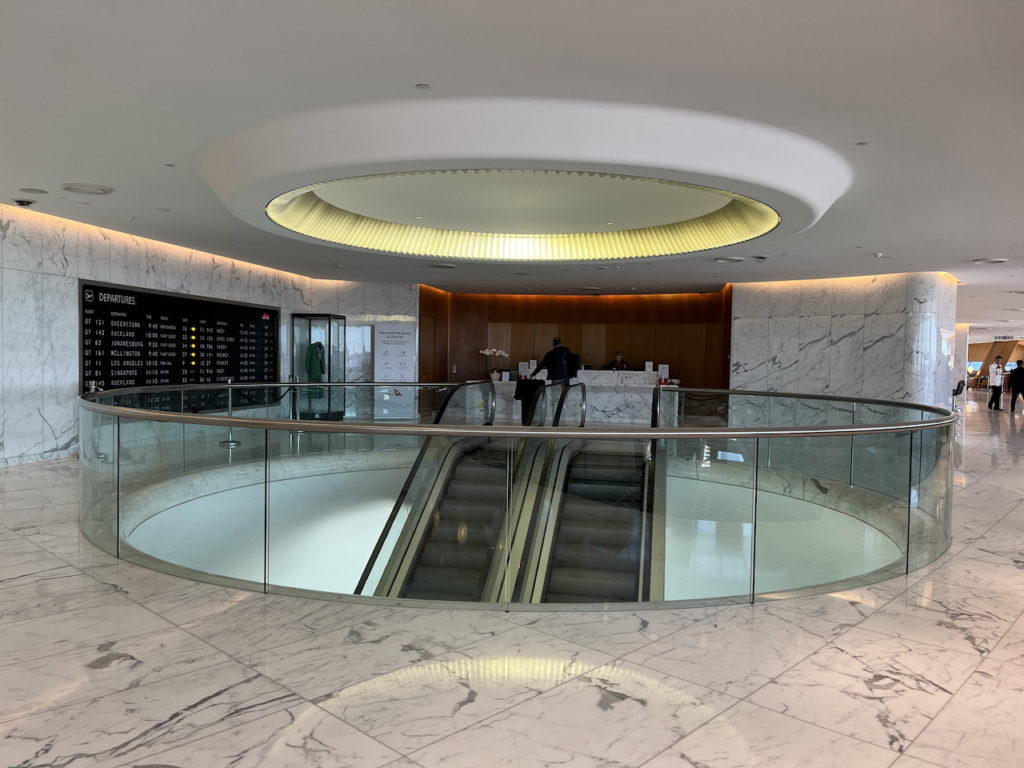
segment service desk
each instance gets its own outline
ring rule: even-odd
[[[587,425],[608,424],[622,424],[649,426],[651,418],[651,404],[658,377],[656,372],[638,371],[582,370],[574,381],[585,383],[587,395],[587,410],[586,421]],[[514,399],[516,381],[506,382],[495,382],[496,401],[496,422],[510,424],[521,422],[521,403]],[[556,390],[552,390],[548,396],[554,398]],[[552,407],[549,411],[549,417],[554,414]]]

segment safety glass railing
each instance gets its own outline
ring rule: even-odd
[[[98,393],[81,401],[82,529],[92,542],[131,562],[202,580],[274,592],[322,597],[501,606],[511,610],[573,604],[590,610],[647,602],[697,604],[773,599],[870,583],[928,564],[950,544],[952,415],[938,409],[898,403],[661,388],[654,408],[668,424],[655,428],[594,424],[587,416],[587,388],[545,387],[538,396],[538,415],[559,414],[559,424],[488,424],[496,409],[490,381],[460,385],[408,384],[417,406],[387,420],[375,406],[363,422],[299,420],[279,415],[293,385],[225,386]],[[351,387],[374,395],[385,384]],[[794,413],[815,423],[793,426]],[[249,401],[238,390],[262,390]]]

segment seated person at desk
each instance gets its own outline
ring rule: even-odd
[[[604,368],[608,370],[628,370],[629,368],[628,363],[623,359],[623,355],[620,350],[616,350],[613,360],[608,363]]]
[[[534,377],[541,369],[546,369],[548,380],[565,384],[570,377],[569,366],[570,353],[567,347],[562,346],[560,337],[556,337],[552,340],[553,348],[546,353],[538,365],[529,376]]]

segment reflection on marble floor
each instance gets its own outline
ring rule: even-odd
[[[538,765],[738,768],[742,766],[873,766],[899,768],[1018,766],[1024,748],[1024,589],[1020,577],[1024,546],[1024,421],[970,404],[955,482],[954,545],[944,557],[921,571],[870,587],[768,604],[618,613],[532,613],[456,612],[324,602],[258,594],[186,581],[117,561],[89,544],[78,532],[78,469],[74,460],[15,466],[0,470],[0,760],[4,766],[461,766]]]

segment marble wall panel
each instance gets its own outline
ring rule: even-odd
[[[286,378],[290,369],[291,313],[320,311],[380,319],[397,310],[415,320],[418,307],[418,287],[404,284],[375,285],[368,291],[364,285],[312,279],[203,253],[0,205],[0,288],[3,300],[0,316],[0,464],[70,455],[77,451],[78,337],[78,278],[152,290],[167,290],[188,295],[279,307],[281,311],[281,375]],[[348,337],[358,342],[348,356],[355,365],[351,379],[365,380],[372,376],[371,320]]]
[[[867,398],[890,399],[905,399],[907,387],[903,377],[906,352],[906,320],[903,314],[877,314],[865,316],[864,343],[863,381],[862,396]]]
[[[767,323],[769,331],[767,387],[768,391],[795,392],[802,392],[801,384],[805,366],[800,356],[800,316],[772,316]]]
[[[853,314],[835,315],[831,317],[829,360],[829,380],[828,393],[836,396],[859,397],[864,389],[862,376],[864,356],[864,314]]]
[[[768,359],[765,353],[768,348],[769,332],[768,325],[764,318],[738,318],[734,320],[731,337],[731,389],[765,391],[767,387]]]
[[[832,315],[848,315],[863,316],[865,312],[865,300],[867,280],[860,278],[831,281],[833,285],[833,294]]]
[[[801,302],[800,307],[800,316],[816,316],[832,314],[833,296],[833,281],[825,280],[800,281]]]
[[[828,393],[830,389],[830,380],[831,316],[826,315],[802,316],[799,320],[799,337],[798,358],[800,362],[800,374],[799,389],[786,391],[797,391],[809,393]]]
[[[42,386],[45,374],[52,376],[70,368],[65,360],[49,360],[44,355],[45,346],[41,342],[43,329],[40,308],[40,274],[16,269],[4,269],[2,299],[4,366],[0,380],[2,384],[2,412],[5,456],[38,455],[43,452]]]
[[[908,311],[907,293],[908,277],[905,273],[894,275],[879,275],[866,278],[865,293],[865,314],[871,315],[897,313],[901,314]]]
[[[734,318],[750,318],[761,317],[766,318],[770,315],[771,303],[771,284],[766,283],[744,285],[744,290],[733,294],[732,310]]]
[[[786,281],[784,282],[770,283],[771,301],[769,317],[780,317],[799,316],[801,304],[801,281]]]
[[[81,279],[103,282],[111,282],[111,235],[109,231],[92,227],[78,226],[77,253],[79,266],[78,275]]]
[[[731,366],[731,388],[875,398],[915,399],[921,402],[949,407],[947,390],[952,387],[952,342],[955,319],[955,283],[947,274],[926,273],[773,283],[734,284]],[[766,294],[770,295],[767,318],[763,316]]]

